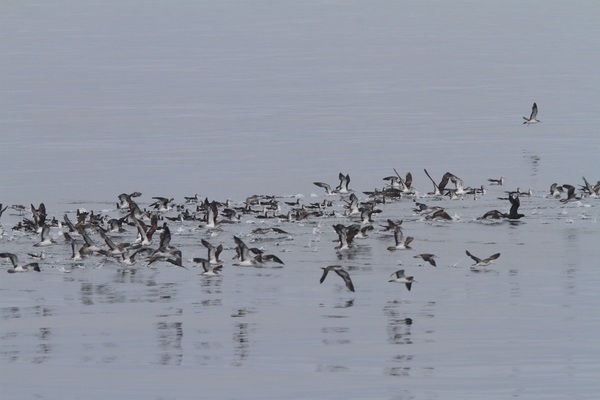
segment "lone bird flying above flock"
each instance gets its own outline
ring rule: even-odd
[[[529,118],[523,116],[524,121],[523,124],[527,124],[528,125],[536,123],[541,122],[541,121],[537,119],[538,109],[537,105],[534,101],[531,113]]]

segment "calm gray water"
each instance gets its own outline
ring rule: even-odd
[[[577,185],[598,180],[600,77],[600,6],[595,2],[398,2],[327,1],[321,2],[11,1],[0,5],[0,51],[1,202],[5,205],[46,203],[50,217],[72,216],[79,207],[112,216],[122,215],[115,207],[119,193],[141,191],[140,205],[147,208],[154,196],[173,197],[178,204],[191,194],[240,204],[251,194],[267,194],[305,203],[333,200],[332,210],[342,212],[345,196],[328,196],[311,182],[324,181],[336,186],[338,172],[351,174],[350,186],[362,201],[368,198],[362,192],[384,187],[383,177],[411,171],[422,202],[445,207],[455,221],[430,223],[414,213],[412,198],[378,206],[383,212],[374,215],[376,229],[349,251],[336,252],[332,224],[356,222],[356,218],[330,217],[291,223],[245,215],[240,223],[210,231],[193,222],[171,222],[172,244],[181,249],[188,271],[161,263],[148,267],[141,260],[130,274],[98,255],[74,264],[57,227],[50,233],[59,243],[46,248],[41,273],[5,274],[0,281],[0,389],[8,399],[103,398],[152,399],[222,398],[435,399],[595,399],[600,391],[600,329],[598,260],[600,199],[590,198],[567,204],[545,197],[552,182]],[[476,201],[426,198],[432,186],[423,169],[438,179],[449,170],[474,188],[486,184],[488,193]],[[11,230],[24,216],[9,208],[1,217],[0,252],[16,252],[24,262],[38,237]],[[233,266],[233,234],[282,258],[286,266],[258,268]],[[505,190],[533,189],[533,197],[521,197],[521,223],[481,224],[474,219],[490,209],[509,209]],[[202,277],[190,259],[206,256],[200,238],[225,245],[223,277]],[[413,236],[412,250],[387,251],[394,238],[378,228],[387,218],[404,219],[404,235]],[[343,264],[351,274],[357,292],[349,292],[335,273],[319,286],[321,266]],[[485,272],[473,272],[465,249],[481,256],[502,254]],[[410,292],[402,285],[386,282],[400,267],[417,280]],[[256,226],[278,226],[289,235],[251,235]],[[535,100],[542,124],[521,125]],[[438,254],[437,269],[412,257],[424,251]],[[130,227],[116,241],[133,241],[136,231]],[[487,178],[505,177],[505,186],[487,186]]]

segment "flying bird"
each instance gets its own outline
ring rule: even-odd
[[[322,267],[323,273],[320,279],[321,285],[325,279],[330,271],[333,271],[343,279],[347,288],[352,292],[355,292],[354,287],[350,277],[347,271],[340,265],[330,265],[332,266]]]
[[[37,272],[40,272],[39,264],[36,262],[25,264],[20,264],[17,255],[10,253],[0,253],[0,258],[9,258],[13,266],[13,268],[8,269],[7,272],[9,273],[22,272],[26,272],[30,270],[30,269]]]
[[[425,261],[430,263],[432,266],[436,267],[436,265],[435,258],[438,257],[434,254],[428,253],[421,253],[423,254],[419,254],[412,257],[415,258],[421,258]]]
[[[535,123],[541,122],[541,121],[537,119],[538,109],[537,104],[534,102],[533,104],[531,113],[529,118],[523,116],[523,119],[526,121],[522,123],[525,124],[529,125]]]
[[[482,259],[478,257],[473,255],[467,250],[465,253],[475,261],[475,265],[474,263],[473,266],[485,266],[489,265],[500,256],[500,253],[496,253],[484,259]]]
[[[404,283],[406,286],[408,291],[412,290],[411,289],[412,283],[415,282],[413,276],[406,276],[404,270],[399,270],[394,273],[390,276],[395,276],[395,278],[388,281],[389,282]]]

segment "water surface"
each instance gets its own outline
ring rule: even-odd
[[[591,1],[573,5],[509,1],[498,4],[427,2],[304,2],[290,5],[270,2],[16,2],[3,4],[0,27],[3,38],[0,121],[3,138],[0,166],[2,204],[46,204],[50,217],[73,216],[78,207],[117,217],[116,198],[119,193],[141,191],[140,205],[147,208],[154,196],[173,197],[178,204],[191,194],[240,204],[251,194],[269,194],[305,204],[333,199],[332,210],[343,212],[343,196],[325,196],[314,180],[336,185],[338,172],[350,173],[355,194],[384,187],[384,176],[411,171],[421,196],[433,188],[423,171],[425,167],[436,180],[450,170],[474,188],[504,175],[506,186],[487,186],[488,193],[478,200],[418,199],[447,209],[456,221],[432,224],[414,213],[412,198],[379,206],[374,230],[351,251],[336,253],[332,224],[356,222],[348,217],[313,218],[296,224],[245,216],[240,223],[209,232],[194,222],[169,224],[189,271],[163,263],[147,267],[140,261],[133,274],[97,255],[77,264],[68,260],[71,251],[54,228],[57,244],[47,248],[42,273],[6,274],[0,283],[0,356],[3,368],[0,386],[9,398],[106,397],[173,399],[206,397],[221,398],[534,399],[594,399],[598,390],[600,319],[597,310],[598,199],[566,204],[545,197],[551,182],[579,184],[600,179],[597,166],[600,88],[598,6]],[[284,268],[233,266],[233,234],[284,259]],[[3,214],[0,251],[16,252],[24,262],[38,237],[11,230],[24,216],[10,209]],[[509,210],[504,190],[533,189],[533,197],[521,197],[521,223],[478,224],[474,219],[490,209]],[[202,278],[190,259],[206,255],[200,238],[225,245],[223,277]],[[413,250],[389,252],[394,237],[378,230],[387,218],[404,219],[405,234],[414,236]],[[357,291],[351,294],[335,274],[319,285],[321,266],[343,264],[352,276]],[[501,251],[501,257],[485,272],[473,272],[465,249],[483,257]],[[417,280],[412,290],[386,281],[400,267]],[[258,225],[277,225],[290,235],[258,237],[250,231]],[[412,255],[429,251],[438,254],[438,268],[423,265]],[[522,126],[534,100],[539,105],[541,124]],[[116,240],[133,241],[136,231],[131,228]]]

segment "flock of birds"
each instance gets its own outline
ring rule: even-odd
[[[430,206],[421,202],[425,198],[445,199],[460,199],[471,196],[476,199],[486,194],[484,185],[474,188],[466,186],[461,178],[447,171],[438,183],[425,168],[425,173],[432,183],[434,189],[426,194],[419,193],[413,185],[413,178],[410,172],[403,177],[394,169],[395,175],[384,177],[384,188],[362,192],[368,197],[362,202],[350,187],[350,174],[338,173],[339,183],[336,187],[324,182],[313,182],[316,186],[325,190],[324,196],[338,196],[343,203],[343,211],[334,208],[335,201],[326,199],[319,203],[301,204],[300,197],[294,202],[282,201],[275,196],[255,195],[248,197],[243,204],[236,206],[229,201],[222,202],[202,200],[198,194],[184,198],[184,204],[176,204],[173,198],[153,197],[147,209],[142,209],[136,200],[143,195],[139,192],[125,193],[118,196],[116,207],[117,217],[77,209],[75,223],[65,213],[61,221],[55,217],[49,218],[44,204],[29,207],[29,216],[22,219],[12,230],[39,236],[39,241],[32,245],[36,248],[65,245],[71,248],[71,261],[81,261],[96,256],[103,257],[102,265],[109,260],[123,266],[125,271],[143,258],[146,265],[165,263],[188,269],[183,263],[182,251],[171,243],[172,237],[169,224],[199,224],[198,228],[208,231],[223,230],[226,226],[239,223],[245,215],[256,219],[273,220],[280,224],[331,217],[351,220],[350,224],[338,223],[331,225],[337,236],[335,251],[342,253],[354,248],[356,238],[365,238],[374,228],[375,217],[385,204],[410,198],[415,204],[414,213],[426,221],[450,221],[454,219],[442,206]],[[261,248],[248,246],[239,236],[233,236],[236,266],[283,266],[284,262],[276,255],[267,253]],[[600,180],[593,186],[583,177],[584,185],[578,190],[574,185],[552,183],[547,197],[558,198],[562,204],[600,195]],[[224,249],[223,243],[215,246],[203,237],[199,242],[207,251],[207,257],[195,257],[191,259],[194,265],[202,267],[204,276],[221,276],[224,263],[220,256]],[[509,211],[491,210],[476,218],[478,222],[493,221],[517,221],[526,215],[519,213],[520,196],[531,196],[532,190],[524,192],[518,189],[506,192],[510,207]],[[379,225],[379,232],[393,234],[395,244],[388,247],[388,251],[411,249],[412,237],[403,235],[402,220],[388,220]],[[22,264],[17,255],[9,252],[0,252],[0,257],[10,260],[12,267],[6,270],[10,273],[33,271],[42,272],[39,261],[45,259],[45,252],[37,253],[30,252],[27,256],[38,260]],[[349,272],[341,265],[331,265],[322,268],[321,284],[331,271],[342,278],[348,290],[355,291]],[[501,256],[499,252],[483,259],[466,250],[466,254],[474,261],[472,268],[485,267]],[[407,276],[404,270],[397,270],[389,281],[404,284],[409,291],[415,281],[413,276]],[[272,232],[279,235],[290,235],[285,230],[274,226],[265,226],[252,229],[252,235],[265,235]],[[128,228],[138,232],[131,242],[114,243],[115,234],[121,237]],[[422,253],[414,256],[435,267],[437,255],[431,253]],[[538,123],[536,102],[529,117],[523,117],[526,124]],[[488,179],[488,185],[504,185],[504,177]],[[22,215],[28,211],[24,205],[14,205],[10,208]],[[0,217],[9,207],[0,205]],[[0,240],[6,233],[0,224]],[[97,244],[93,237],[98,235],[103,243]],[[51,227],[59,231],[55,236],[51,236]],[[282,213],[282,206],[288,206],[287,214]],[[62,272],[72,272],[61,267]]]
[[[349,251],[355,246],[355,239],[368,237],[377,221],[380,234],[393,233],[394,244],[387,247],[388,252],[410,249],[414,237],[404,235],[402,220],[388,219],[384,222],[374,220],[387,204],[408,199],[415,205],[412,212],[424,221],[450,221],[454,219],[441,205],[431,206],[421,202],[425,199],[479,198],[487,193],[484,187],[468,188],[458,176],[447,171],[438,183],[424,170],[434,189],[426,194],[419,193],[413,185],[413,178],[410,172],[403,177],[394,169],[395,175],[384,177],[384,188],[363,192],[367,197],[362,202],[350,186],[350,174],[339,173],[339,184],[335,187],[323,182],[313,183],[326,191],[323,202],[302,204],[300,198],[293,202],[283,201],[275,196],[255,195],[248,197],[242,204],[234,205],[230,201],[224,202],[201,200],[199,195],[186,197],[184,204],[176,204],[173,198],[154,197],[148,207],[143,209],[136,200],[143,195],[138,192],[119,194],[114,215],[96,213],[77,209],[75,222],[65,213],[60,221],[55,217],[49,218],[45,205],[25,207],[21,205],[9,206],[23,217],[12,229],[28,236],[39,235],[39,240],[32,244],[32,248],[47,249],[56,246],[67,246],[70,250],[70,260],[80,262],[93,257],[102,257],[100,266],[111,260],[122,267],[122,271],[131,271],[134,264],[144,263],[149,266],[164,263],[186,269],[180,248],[173,245],[170,224],[193,224],[195,229],[206,233],[223,232],[226,227],[239,223],[246,217],[271,221],[253,229],[250,235],[258,237],[272,233],[289,237],[289,233],[280,227],[302,221],[332,219],[337,222],[331,226],[337,235],[335,250],[339,255]],[[233,235],[234,266],[284,266],[284,261],[276,255],[267,253],[263,248],[248,246],[239,235]],[[552,184],[546,196],[564,203],[579,201],[583,198],[600,196],[600,180],[594,186],[583,177],[584,184],[578,189],[571,185]],[[223,244],[214,245],[202,237],[198,243],[207,250],[206,257],[191,257],[193,265],[201,267],[203,276],[220,276],[225,263],[221,257],[224,248]],[[518,190],[506,191],[510,207],[509,212],[491,210],[473,220],[481,223],[504,221],[515,223],[526,215],[519,213],[520,196],[530,196],[531,192]],[[17,253],[0,252],[0,258],[8,259],[13,266],[6,270],[10,273],[33,271],[41,273],[40,262],[47,257],[44,250],[39,253],[30,252],[26,256],[37,260],[27,263],[20,262]],[[322,266],[321,284],[332,271],[342,278],[348,290],[354,292],[354,285],[347,269],[341,265]],[[465,254],[473,260],[472,269],[488,266],[500,257],[500,252],[483,258],[466,250]],[[402,283],[410,291],[415,280],[402,269],[393,273],[389,282]],[[437,255],[431,253],[422,253],[413,256],[436,268]],[[116,238],[127,234],[132,230],[137,232],[130,242],[115,243]],[[504,177],[487,179],[489,185],[504,185]],[[0,205],[0,217],[9,207]],[[341,203],[334,207],[336,200],[328,200],[336,195]],[[5,230],[0,228],[0,240],[5,234]],[[72,271],[61,266],[61,270],[67,273]],[[283,206],[288,208],[287,214],[282,213]],[[58,233],[51,236],[51,229],[55,229]]]

